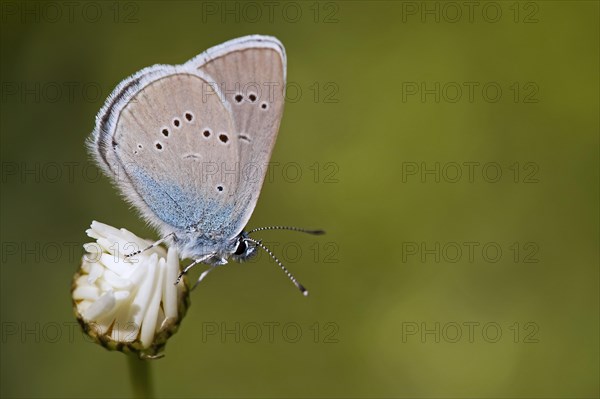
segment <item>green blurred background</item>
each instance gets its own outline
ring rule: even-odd
[[[107,95],[122,78],[154,63],[180,64],[209,47],[239,36],[256,33],[275,35],[285,44],[288,55],[288,100],[272,161],[279,163],[263,190],[249,226],[288,224],[327,229],[326,237],[307,237],[285,232],[267,232],[262,236],[312,294],[302,298],[273,263],[264,256],[248,265],[231,264],[215,273],[192,294],[192,305],[179,331],[168,343],[165,358],[152,363],[156,394],[163,397],[598,397],[599,393],[599,42],[598,2],[272,2],[268,3],[210,2],[2,2],[1,28],[2,304],[1,397],[126,397],[131,394],[126,358],[86,341],[74,321],[69,290],[90,222],[94,219],[157,239],[90,163],[83,144]]]

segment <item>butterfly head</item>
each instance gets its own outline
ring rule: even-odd
[[[248,260],[257,254],[257,248],[258,248],[256,244],[253,240],[249,240],[248,233],[244,231],[237,236],[235,243],[235,249],[231,256],[232,259],[238,262],[243,262]]]

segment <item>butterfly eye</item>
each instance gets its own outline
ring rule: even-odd
[[[245,241],[244,240],[240,240],[238,243],[238,245],[235,252],[233,253],[236,255],[240,255],[244,254],[247,249],[247,245]]]

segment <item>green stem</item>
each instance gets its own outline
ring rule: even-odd
[[[127,355],[130,374],[131,383],[133,391],[133,397],[138,398],[153,398],[154,396],[152,381],[150,362],[146,360],[141,360],[135,355]]]

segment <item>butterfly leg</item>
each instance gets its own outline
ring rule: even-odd
[[[196,260],[186,267],[184,269],[179,275],[175,283],[174,282],[175,285],[179,283],[183,276],[194,266],[198,264],[203,262],[213,256],[213,254],[208,254]]]
[[[171,233],[155,242],[149,246],[141,250],[138,250],[132,253],[128,254],[125,255],[126,258],[137,255],[148,250],[153,248],[161,244],[165,241],[171,237],[175,235],[175,233]]]
[[[198,285],[211,271],[215,269],[218,265],[211,265],[208,269],[201,273],[201,274],[196,282],[192,288],[193,291]]]

